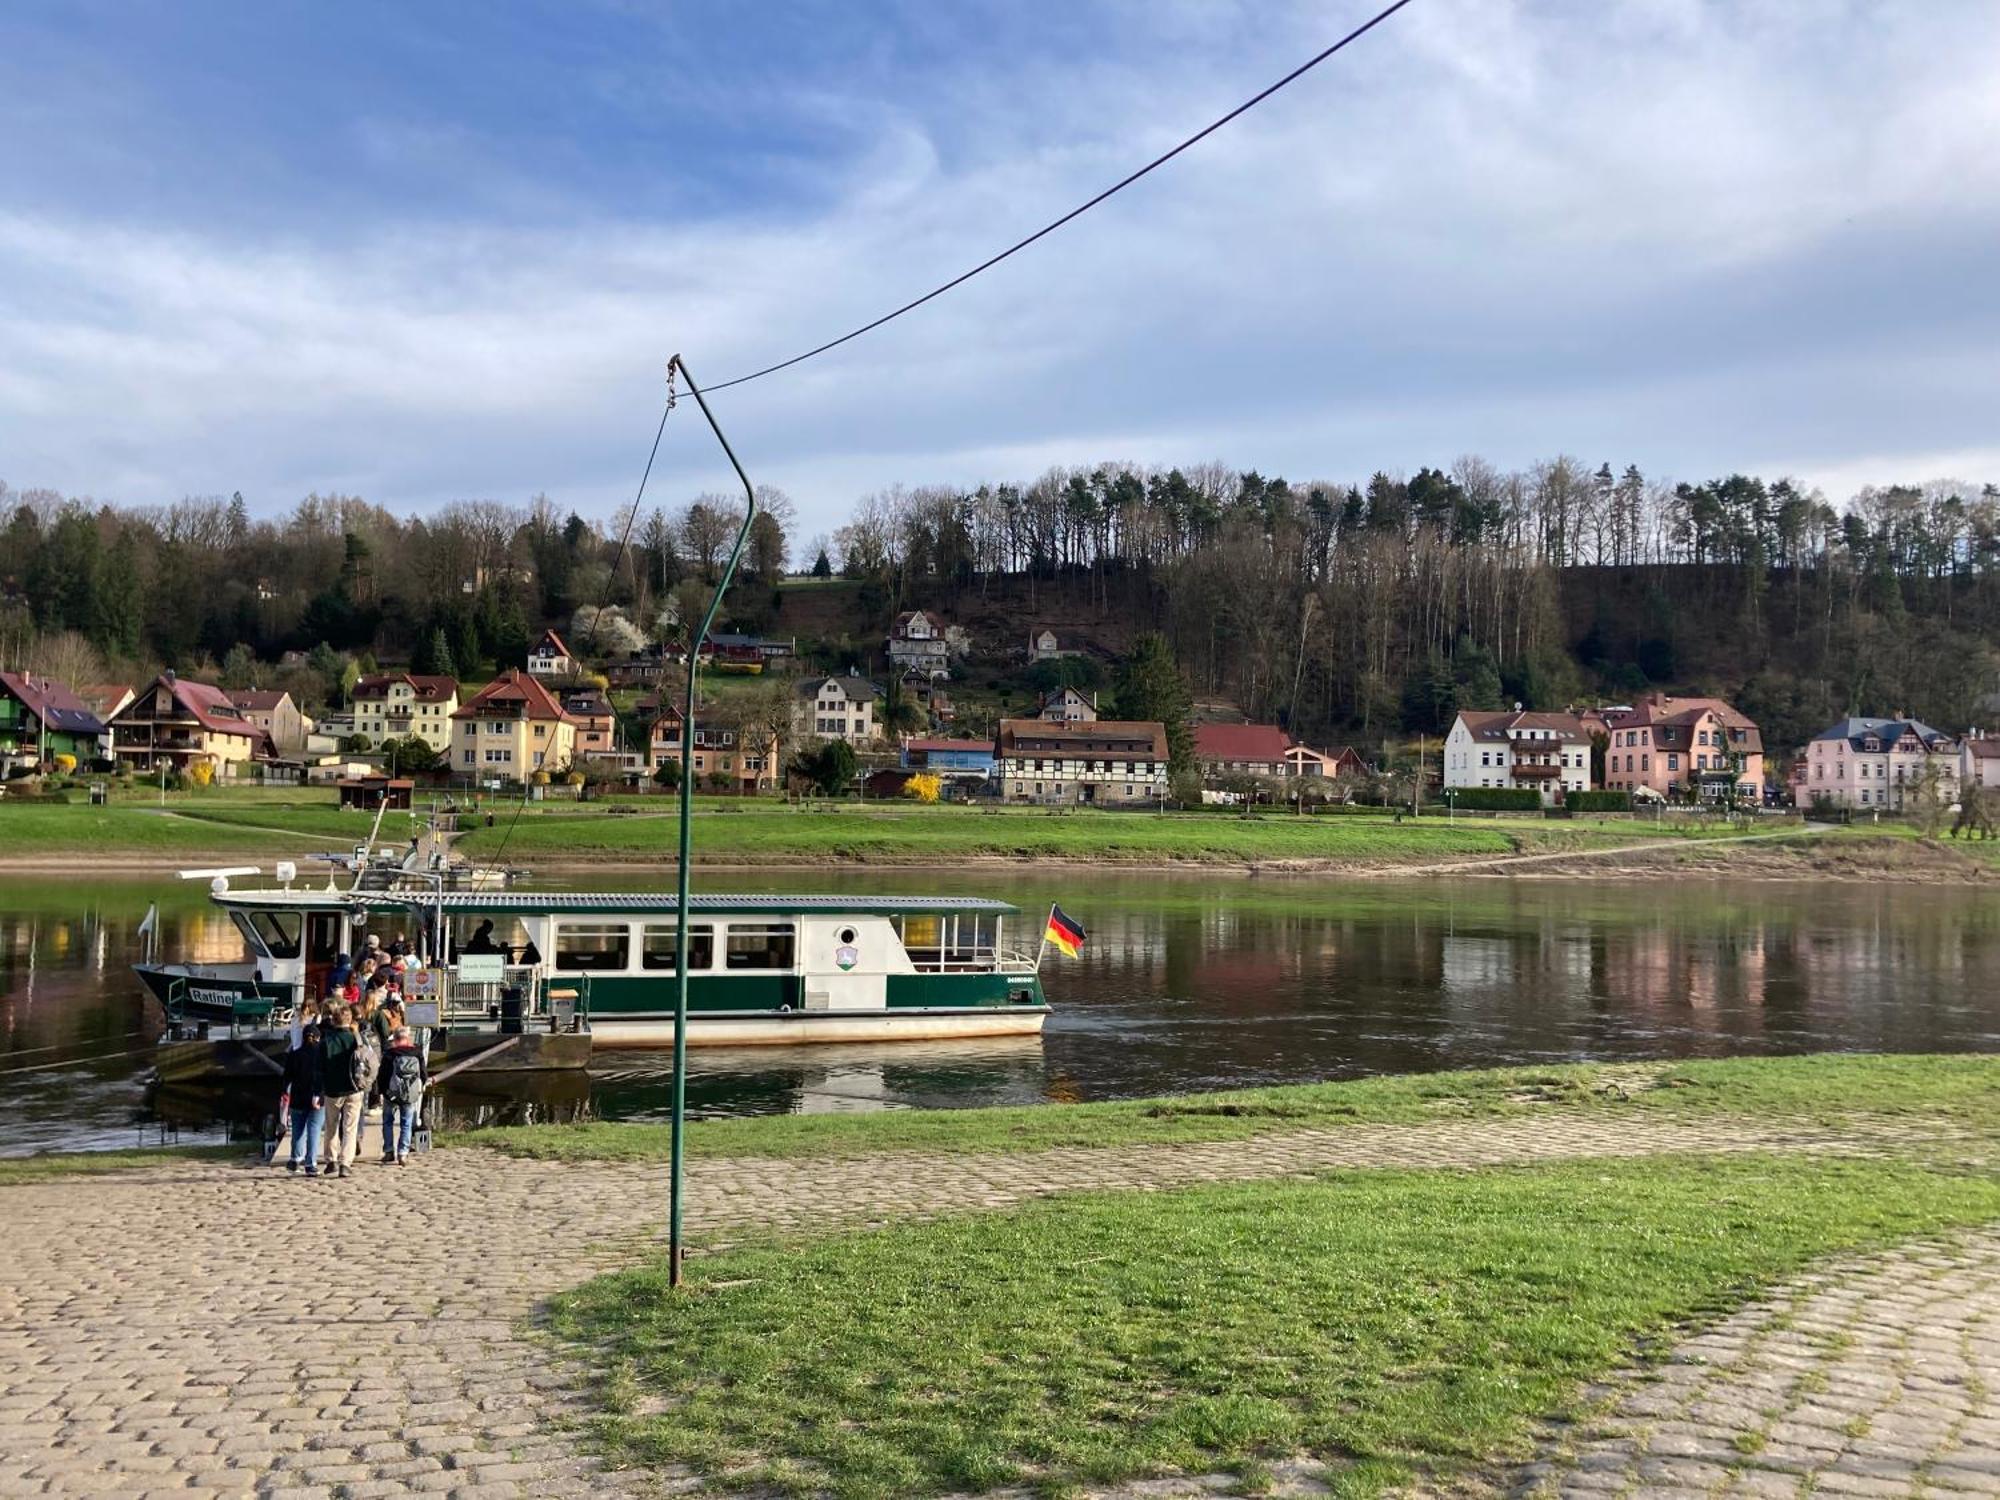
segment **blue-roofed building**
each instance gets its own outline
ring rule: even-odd
[[[974,791],[994,775],[996,763],[994,746],[990,741],[905,737],[900,746],[899,765],[903,770],[935,774],[962,792]]]
[[[1807,747],[1802,776],[1795,783],[1795,794],[1806,802],[1858,809],[1898,811],[1915,810],[1921,802],[1942,806],[1956,799],[1960,769],[1960,748],[1956,739],[1915,719],[1848,716],[1820,732]]]

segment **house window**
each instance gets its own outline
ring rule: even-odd
[[[463,762],[469,766],[475,764],[477,758],[476,751],[472,749],[466,749],[463,753]]]
[[[1679,758],[1677,753],[1670,753],[1667,757],[1667,768],[1671,773],[1679,770],[1678,762]]]

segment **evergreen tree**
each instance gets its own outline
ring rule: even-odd
[[[446,633],[442,628],[434,628],[413,654],[413,670],[420,675],[457,676],[458,671]]]
[[[231,646],[223,659],[221,671],[221,686],[227,689],[246,689],[255,687],[256,660],[247,646],[239,642]]]
[[[137,544],[130,530],[124,530],[110,549],[102,554],[94,597],[95,617],[89,633],[97,645],[108,654],[134,660],[140,655],[144,620],[144,599]]]
[[[826,549],[822,547],[819,551],[811,570],[811,576],[817,579],[829,579],[834,575]]]
[[[1165,726],[1169,750],[1169,772],[1176,778],[1194,767],[1193,741],[1190,720],[1192,702],[1190,690],[1165,637],[1155,631],[1138,636],[1120,671],[1116,692],[1120,716],[1128,720],[1159,721]]]

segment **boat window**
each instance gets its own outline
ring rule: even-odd
[[[242,911],[231,910],[227,915],[241,934],[251,954],[256,957],[270,957],[261,937],[246,915]]]
[[[500,954],[509,965],[539,962],[539,958],[524,923],[516,917],[479,914],[459,914],[451,918],[453,955],[477,954]]]
[[[643,928],[641,963],[643,969],[671,971],[675,970],[677,933],[675,923],[648,924]],[[689,930],[689,972],[704,971],[713,968],[713,926],[708,924],[691,924]]]
[[[794,966],[795,928],[791,923],[770,924],[733,924],[727,929],[726,966],[728,970],[789,970]]]
[[[629,966],[630,930],[623,924],[591,924],[560,922],[556,924],[554,967],[559,970],[591,971],[622,970]]]
[[[302,928],[302,917],[301,913],[258,910],[249,913],[249,922],[260,944],[271,957],[285,959],[299,957]]]

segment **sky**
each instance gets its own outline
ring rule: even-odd
[[[129,505],[240,491],[258,513],[279,514],[308,492],[357,494],[404,513],[459,499],[551,499],[596,517],[630,503],[658,417],[670,353],[711,384],[809,348],[968,268],[1254,93],[1372,13],[1381,0],[763,0],[747,5],[591,0],[460,3],[19,0],[0,9],[0,480]],[[750,476],[792,495],[805,533],[837,526],[860,495],[897,485],[1026,481],[1052,464],[1211,462],[1341,484],[1475,454],[1512,468],[1564,453],[1673,479],[1790,474],[1841,500],[1865,482],[2000,479],[2000,15],[1990,0],[1421,0],[1170,166],[961,290],[847,347],[714,400]],[[727,481],[717,449],[687,403],[674,412],[647,500],[673,506]]]

